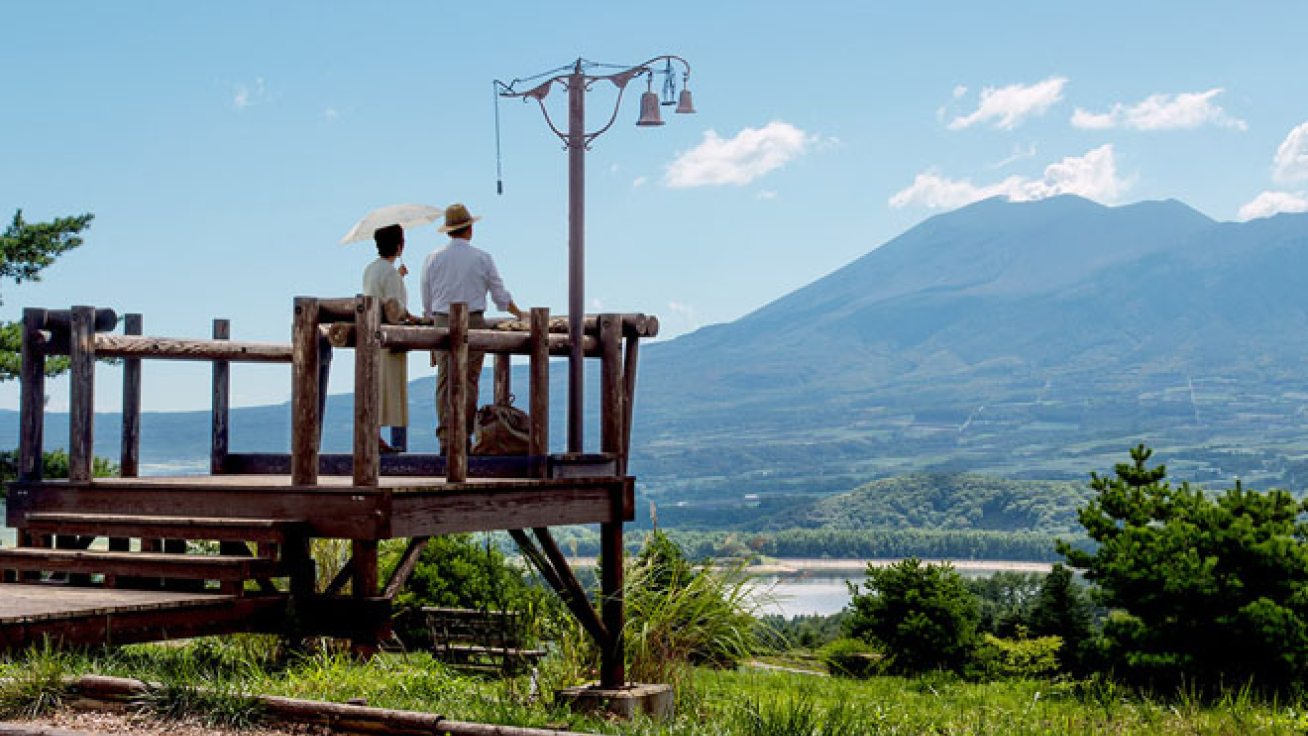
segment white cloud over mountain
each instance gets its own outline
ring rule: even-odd
[[[1030,85],[1015,84],[999,88],[989,87],[982,89],[977,109],[968,115],[956,117],[947,127],[952,130],[959,130],[987,122],[996,128],[1007,130],[1015,129],[1029,117],[1041,115],[1062,98],[1062,91],[1067,82],[1065,77],[1052,77]],[[955,87],[954,94],[956,99],[966,92],[966,87]]]
[[[1261,218],[1269,217],[1282,212],[1293,213],[1308,212],[1308,199],[1303,192],[1295,193],[1279,191],[1264,191],[1253,200],[1241,207],[1238,212],[1238,220],[1245,221]]]
[[[1201,92],[1151,95],[1141,102],[1131,105],[1116,102],[1107,113],[1093,113],[1080,108],[1076,109],[1071,120],[1073,127],[1095,130],[1115,129],[1160,130],[1189,129],[1207,126],[1225,127],[1246,130],[1248,126],[1245,122],[1230,115],[1220,106],[1214,103],[1213,99],[1224,91],[1220,87]]]
[[[728,185],[744,185],[783,166],[802,155],[820,141],[817,136],[810,135],[789,123],[774,121],[761,128],[745,128],[732,138],[724,139],[711,130],[705,132],[703,141],[696,147],[679,154],[665,171],[664,185],[673,188]]]
[[[965,179],[955,180],[930,172],[918,174],[913,184],[892,196],[888,203],[893,208],[902,208],[914,205],[930,208],[950,209],[995,196],[1005,196],[1012,201],[1030,201],[1063,194],[1073,194],[1102,202],[1114,202],[1130,185],[1129,181],[1118,176],[1112,144],[1106,144],[1077,157],[1067,157],[1046,167],[1041,178],[1037,179],[1013,175],[993,184],[976,185]]]
[[[1273,178],[1279,182],[1290,182],[1308,180],[1308,121],[1294,128],[1280,145],[1274,158]]]

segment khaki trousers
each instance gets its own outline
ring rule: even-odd
[[[449,389],[448,377],[453,361],[452,356],[448,351],[433,350],[433,359],[438,369],[438,374],[435,401],[438,423],[436,434],[441,446],[441,453],[446,455],[447,433],[447,412]],[[485,351],[468,350],[467,377],[466,425],[470,442],[479,396],[479,382],[484,363]],[[484,329],[486,325],[483,311],[469,312],[469,329]],[[434,317],[434,324],[438,327],[449,327],[448,315],[437,313]]]

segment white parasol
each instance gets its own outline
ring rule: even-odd
[[[338,243],[342,245],[371,239],[375,231],[380,228],[397,224],[407,229],[430,223],[442,218],[444,214],[443,209],[421,204],[397,204],[376,209],[358,222]]]

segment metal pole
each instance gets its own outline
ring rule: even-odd
[[[569,77],[569,121],[568,138],[569,160],[569,337],[568,452],[583,453],[583,412],[584,366],[582,348],[584,305],[584,204],[585,182],[584,158],[585,148],[585,122],[584,105],[585,79],[579,59],[575,69]]]

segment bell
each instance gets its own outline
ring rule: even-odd
[[[661,118],[658,95],[652,91],[647,91],[641,95],[641,112],[640,117],[636,124],[639,126],[660,126],[665,124]]]
[[[678,103],[674,113],[681,114],[692,114],[696,112],[693,106],[691,91],[687,89],[683,88],[680,93]]]

